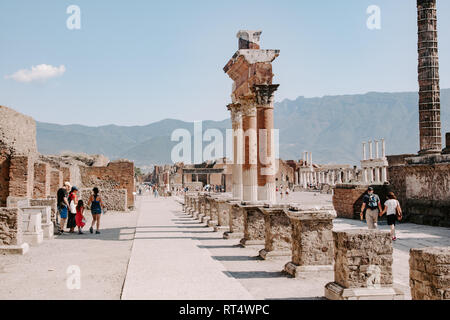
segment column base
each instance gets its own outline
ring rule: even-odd
[[[214,232],[229,232],[229,227],[223,226],[219,226],[215,225],[214,228]]]
[[[265,241],[263,240],[250,240],[243,238],[240,241],[240,246],[244,248],[250,246],[263,246],[265,245]]]
[[[243,236],[243,232],[225,232],[223,236],[224,239],[241,239]]]
[[[54,227],[53,223],[49,222],[51,223],[46,224],[42,224],[43,233],[44,235],[44,239],[49,240],[55,239],[54,238]]]
[[[216,220],[209,220],[207,224],[209,227],[213,227],[214,228],[218,223],[218,221]]]
[[[259,255],[262,259],[266,260],[279,259],[283,259],[283,258],[287,259],[291,258],[292,252],[291,250],[280,250],[268,251],[265,249],[263,249],[259,251]]]
[[[26,243],[24,243],[20,245],[12,245],[0,246],[0,254],[15,254],[22,255],[26,254],[29,250],[29,245]]]
[[[345,288],[334,282],[330,282],[325,287],[325,298],[329,300],[404,300],[404,293],[398,289],[392,287],[370,288]]]
[[[292,262],[288,262],[284,267],[284,272],[288,273],[290,275],[295,278],[300,277],[301,273],[308,272],[332,271],[334,271],[334,266],[332,265],[315,265],[301,266],[297,265]]]
[[[23,236],[23,241],[30,244],[32,246],[37,246],[41,244],[43,242],[44,238],[44,234],[42,231],[38,233],[24,233]]]
[[[198,214],[196,217],[196,219],[202,221],[202,220],[205,215],[203,214]]]
[[[211,217],[206,215],[205,215],[200,219],[201,223],[205,223],[208,224],[209,220],[210,222]]]

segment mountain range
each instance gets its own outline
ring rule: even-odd
[[[280,143],[279,154],[282,159],[300,159],[304,151],[312,152],[314,163],[326,163],[357,164],[362,157],[362,141],[385,138],[387,154],[416,153],[419,149],[418,108],[418,92],[390,93],[371,92],[366,94],[333,96],[314,98],[299,97],[294,100],[285,100],[275,104],[274,125],[279,131],[279,139]],[[171,149],[180,142],[171,141],[171,133],[177,129],[185,129],[193,133],[194,123],[167,119],[142,126],[122,126],[112,125],[93,127],[78,125],[60,125],[41,122],[37,122],[37,141],[39,151],[44,154],[57,154],[67,151],[94,154],[103,154],[111,159],[126,158],[135,161],[137,166],[171,163]],[[450,130],[450,89],[442,89],[441,94],[441,109],[442,133]],[[223,133],[232,126],[229,118],[222,121],[202,121],[203,130],[218,128]],[[67,142],[70,136],[70,147]],[[204,142],[203,147],[210,143]]]

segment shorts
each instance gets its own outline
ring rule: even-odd
[[[388,225],[396,225],[397,218],[396,214],[390,214],[392,215],[387,215],[387,221]]]
[[[61,209],[60,207],[60,213],[59,211],[61,219],[66,219],[68,216],[68,208],[66,207],[62,207]]]
[[[102,212],[100,211],[101,212],[95,211],[91,211],[91,214],[94,215],[101,215]]]

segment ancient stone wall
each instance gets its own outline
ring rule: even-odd
[[[17,208],[0,208],[0,246],[13,245],[18,245],[22,244],[22,217],[21,210]]]
[[[288,164],[284,161],[280,159],[276,159],[277,167],[276,166],[277,171],[275,176],[276,186],[278,187],[282,184],[284,188],[290,184],[294,184],[295,183],[294,176],[294,169]]]
[[[133,192],[135,192],[134,167],[134,163],[127,160],[119,160],[111,162],[105,167],[80,167],[81,178],[83,187],[90,188],[97,187],[101,190],[127,189],[127,201],[128,207],[134,207],[134,197]]]
[[[2,207],[6,206],[6,202],[7,198],[9,195],[9,180],[10,162],[10,158],[6,155],[0,155],[0,207]]]
[[[424,164],[395,166],[389,167],[389,179],[392,189],[398,197],[404,213],[405,220],[413,223],[438,226],[446,227],[450,227],[450,163],[438,163],[434,164]]]
[[[34,206],[38,207],[47,206],[51,208],[51,219],[53,222],[56,221],[57,207],[57,198],[55,197],[48,197],[50,198],[42,199],[31,199],[29,200],[30,206]]]
[[[450,300],[450,247],[444,247],[440,248],[410,249],[410,258],[409,262],[410,266],[410,281],[411,295],[413,300]]]
[[[127,211],[129,207],[127,203],[127,189],[110,189],[108,190],[104,190],[99,193],[105,206],[107,210],[116,211]],[[81,189],[79,194],[80,196],[80,200],[83,200],[86,209],[90,197],[92,194],[92,189],[90,188],[88,189]]]
[[[50,195],[53,196],[57,194],[57,190],[63,186],[63,176],[62,172],[56,169],[51,169],[50,174]]]

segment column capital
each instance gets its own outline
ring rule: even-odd
[[[278,89],[279,85],[280,84],[262,84],[258,85],[254,84],[252,88],[252,92],[255,94],[256,100],[258,107],[264,107],[273,108],[273,106],[274,92]]]
[[[241,111],[243,116],[256,116],[256,111],[255,96],[251,95],[247,96],[246,96],[239,98],[239,102],[241,106]]]

